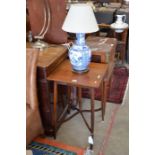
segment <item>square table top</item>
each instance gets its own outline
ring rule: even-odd
[[[92,88],[99,88],[103,79],[106,75],[107,74],[108,66],[107,64],[96,63],[92,63],[92,61],[89,65],[89,71],[85,73],[80,74],[72,71],[72,67],[69,60],[64,60],[47,78],[47,80],[52,81],[54,81],[62,83],[69,85],[79,86],[83,87]]]

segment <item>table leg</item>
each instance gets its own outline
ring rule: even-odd
[[[57,123],[57,82],[54,82],[54,97],[53,110],[53,119],[54,123],[53,121],[54,129],[54,139],[56,139],[56,135]]]
[[[74,86],[72,86],[71,94],[71,98],[72,102],[71,106],[73,110],[77,107],[77,88]]]
[[[104,91],[103,93],[104,85],[102,80],[101,87],[101,110],[102,120],[104,120],[104,104],[105,106],[104,99]]]
[[[112,80],[112,76],[110,76],[110,77],[107,84],[107,94],[109,94],[111,86]]]
[[[91,135],[94,140],[94,89],[92,88],[90,89],[91,93]],[[93,145],[90,145],[90,149],[93,149]]]
[[[71,86],[67,86],[67,100],[68,108],[67,112],[70,113],[71,107],[71,103],[72,105],[71,100]]]
[[[79,112],[81,115],[83,119],[85,124],[90,132],[92,133],[92,129],[85,118],[83,114],[82,105],[82,88],[80,87],[78,87],[78,98],[79,108]]]
[[[102,115],[102,120],[104,120],[105,111],[106,109],[107,95],[107,81],[106,80],[102,82],[102,90],[103,88],[102,92],[103,96],[102,100],[103,104]]]

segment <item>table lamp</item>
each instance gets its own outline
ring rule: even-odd
[[[86,4],[72,4],[67,15],[63,24],[62,28],[64,31],[72,33],[76,33],[76,40],[75,42],[69,50],[69,58],[72,66],[72,70],[75,72],[80,73],[86,72],[89,70],[88,66],[91,60],[91,52],[90,48],[86,45],[85,40],[85,33],[90,33],[95,32],[99,30],[95,16],[93,10],[90,5]]]

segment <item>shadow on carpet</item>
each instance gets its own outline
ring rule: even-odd
[[[122,103],[126,87],[128,80],[129,74],[129,70],[125,67],[124,66],[118,67],[119,66],[115,67],[113,73],[112,77],[111,86],[110,90],[108,91],[107,100],[109,102],[118,103],[118,104]],[[89,90],[87,89],[83,89],[82,92],[83,97],[88,98],[90,98]],[[99,89],[96,89],[95,92],[95,99],[97,100],[101,100],[101,94]]]

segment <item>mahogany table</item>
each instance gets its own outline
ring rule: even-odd
[[[54,134],[55,139],[56,137],[56,133],[58,129],[59,123],[61,118],[58,118],[57,115],[57,103],[58,97],[57,99],[58,89],[58,85],[67,85],[68,87],[73,86],[77,88],[78,88],[78,100],[79,108],[78,112],[80,113],[82,117],[92,136],[93,138],[94,132],[94,103],[94,89],[96,88],[100,88],[102,96],[101,102],[102,120],[104,117],[104,109],[105,103],[103,99],[104,98],[103,93],[103,80],[106,75],[108,69],[108,65],[107,64],[95,63],[90,63],[89,67],[89,71],[85,73],[81,74],[76,73],[72,71],[72,68],[69,60],[66,60],[62,62],[47,78],[48,81],[53,81],[54,83],[54,103],[53,114]],[[84,110],[82,108],[82,88],[87,88],[90,90],[91,96],[91,125],[89,126],[83,115]],[[65,109],[69,108],[70,104],[71,103],[68,103],[68,107]]]

